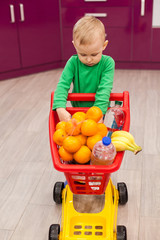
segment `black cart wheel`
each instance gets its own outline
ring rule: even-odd
[[[128,202],[128,193],[126,184],[123,182],[117,184],[117,188],[119,193],[119,204],[124,205]]]
[[[60,229],[60,225],[58,224],[52,224],[49,229],[49,233],[48,240],[58,240],[59,238]]]
[[[125,226],[118,225],[117,228],[117,240],[127,240],[127,231]]]
[[[53,200],[56,202],[54,203],[61,204],[62,202],[62,191],[64,188],[64,182],[56,182],[54,186],[53,193]]]

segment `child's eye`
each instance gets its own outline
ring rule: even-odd
[[[98,55],[98,53],[94,53],[96,54],[92,54],[93,57]]]
[[[79,54],[82,56],[86,56],[86,54]]]

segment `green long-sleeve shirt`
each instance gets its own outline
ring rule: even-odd
[[[55,92],[54,97],[53,110],[57,108],[66,108],[66,101],[70,87],[70,86],[73,81],[73,88],[72,93],[96,93],[95,98],[95,102],[72,102],[72,107],[85,107],[98,106],[102,111],[104,115],[107,110],[109,103],[109,99],[113,84],[115,64],[114,60],[109,56],[103,55],[99,63],[93,66],[88,66],[84,64],[79,60],[78,55],[73,55],[68,61],[63,71],[56,89]]]

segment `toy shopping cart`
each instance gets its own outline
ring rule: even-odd
[[[81,240],[97,239],[98,237],[102,240],[104,239],[113,240],[125,240],[127,239],[125,226],[116,226],[118,203],[125,204],[128,200],[127,188],[125,183],[117,183],[117,190],[110,179],[110,173],[117,171],[120,167],[123,158],[124,152],[118,152],[112,164],[108,166],[90,165],[63,164],[60,159],[58,152],[57,146],[53,141],[53,135],[56,125],[59,121],[57,113],[52,108],[54,92],[51,93],[51,102],[49,120],[49,127],[50,145],[52,158],[55,169],[64,173],[68,183],[65,188],[63,182],[56,182],[54,186],[53,195],[54,200],[57,204],[62,203],[62,213],[61,230],[59,224],[51,224],[49,231],[49,240],[65,240],[74,239]],[[75,210],[73,204],[73,194],[77,194],[98,195],[105,194],[105,202],[103,210],[98,213],[80,213]],[[110,97],[110,101],[122,101],[123,103],[121,108],[125,114],[125,121],[122,130],[129,131],[130,120],[129,97],[129,93],[126,91],[122,93],[111,93]],[[89,93],[80,93],[78,94],[69,92],[67,101],[95,101],[95,94]],[[67,110],[72,115],[78,111],[85,112],[89,109],[86,107],[68,107]]]

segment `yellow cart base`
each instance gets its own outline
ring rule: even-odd
[[[97,239],[102,240],[127,240],[126,229],[124,226],[116,226],[117,221],[117,217],[118,205],[120,197],[122,191],[123,202],[124,200],[124,196],[126,196],[125,204],[127,202],[128,196],[127,191],[124,195],[124,189],[121,191],[119,189],[117,190],[110,179],[105,192],[105,200],[104,207],[101,212],[95,213],[81,213],[75,210],[73,203],[73,194],[70,189],[68,185],[62,190],[62,212],[61,229],[56,228],[58,224],[51,225],[49,233],[49,240],[93,240]]]

